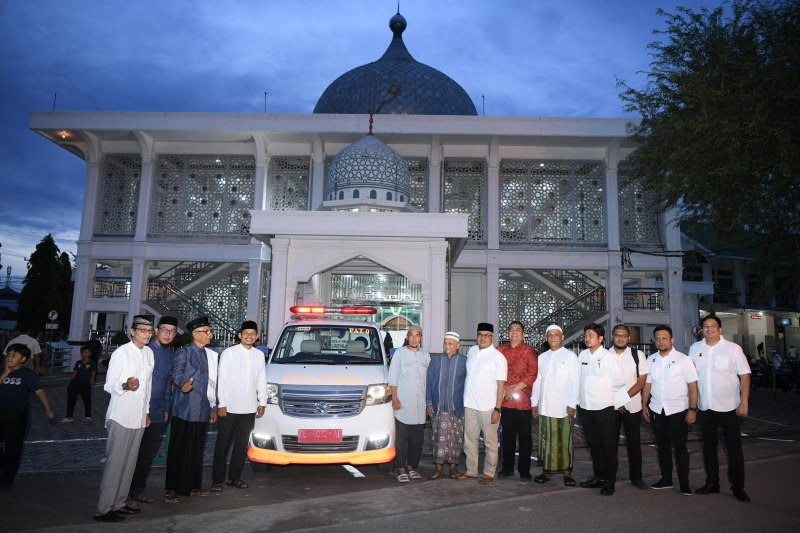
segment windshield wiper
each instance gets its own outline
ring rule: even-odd
[[[289,361],[287,362],[294,363],[312,363],[333,364],[337,364],[329,359],[300,359],[302,360],[297,360]]]
[[[371,359],[364,359],[358,358],[360,359],[357,359],[346,361],[342,364],[382,364],[382,361],[379,361]]]

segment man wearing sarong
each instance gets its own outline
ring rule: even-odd
[[[436,470],[428,477],[435,480],[443,476],[443,464],[449,464],[449,475],[451,479],[458,479],[459,473],[457,469],[463,449],[464,425],[464,388],[466,377],[466,356],[457,353],[460,343],[460,335],[454,332],[446,332],[443,344],[444,353],[434,355],[427,370],[426,402],[427,415],[432,418],[431,437],[434,463]]]
[[[545,483],[551,479],[552,474],[563,473],[565,486],[575,486],[576,482],[571,476],[573,465],[573,429],[576,407],[579,401],[580,381],[580,365],[577,357],[573,352],[563,347],[564,331],[557,325],[549,325],[546,331],[546,340],[550,348],[538,357],[538,376],[533,385],[531,402],[533,416],[538,419],[538,442],[537,465],[542,467],[542,474],[533,479],[538,483]]]
[[[207,317],[200,317],[187,324],[187,328],[191,333],[193,341],[176,352],[173,373],[173,378],[177,388],[173,399],[171,434],[167,457],[167,464],[164,502],[175,503],[179,501],[178,495],[189,496],[208,496],[209,491],[202,488],[203,446],[208,423],[215,423],[217,419],[216,396],[216,387],[218,363],[217,353],[205,347],[212,341],[212,330]]]

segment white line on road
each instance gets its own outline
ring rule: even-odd
[[[771,438],[759,437],[759,439],[764,440],[772,441],[785,442],[794,442],[794,440],[784,439],[777,439]]]
[[[353,475],[353,477],[359,478],[360,477],[365,477],[365,475],[359,471],[359,470],[354,467],[350,465],[343,465],[343,468],[349,472]]]
[[[107,440],[107,437],[102,437],[100,438],[89,438],[75,439],[53,440],[26,441],[25,444],[42,444],[61,443],[78,442],[99,441],[103,441]]]
[[[752,417],[747,417],[751,420],[755,420],[763,422],[781,426],[786,427],[788,427],[788,425],[778,423],[760,419]]]

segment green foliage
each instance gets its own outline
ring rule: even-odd
[[[70,322],[73,288],[71,263],[67,253],[61,253],[52,236],[48,233],[38,245],[28,260],[28,269],[18,301],[18,324],[29,328],[32,332],[44,330],[44,325],[48,322],[47,315],[50,310],[56,310],[59,315],[58,322],[61,330],[67,330]]]
[[[675,14],[658,11],[666,20],[666,30],[654,32],[666,40],[649,44],[652,56],[646,88],[637,90],[618,79],[625,111],[641,114],[641,122],[629,125],[630,138],[641,147],[628,160],[635,165],[637,175],[653,188],[663,205],[677,207],[681,219],[689,223],[689,227],[711,230],[714,243],[729,251],[742,250],[758,259],[751,264],[762,280],[760,291],[772,294],[796,293],[800,276],[800,188],[797,175],[800,152],[800,0],[764,1],[734,0],[712,10],[693,11],[679,6]]]
[[[130,339],[123,331],[119,331],[111,338],[110,343],[112,345],[119,346],[129,343]]]

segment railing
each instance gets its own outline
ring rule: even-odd
[[[606,310],[606,292],[604,287],[598,286],[579,297],[567,303],[554,312],[535,323],[529,330],[530,334],[526,340],[530,345],[541,346],[545,339],[544,327],[555,324],[561,327],[565,332],[569,329],[597,312]]]
[[[579,295],[585,294],[601,286],[588,277],[578,271],[558,270],[544,270],[544,273],[557,280],[566,288]]]
[[[105,298],[130,299],[130,287],[131,281],[127,278],[94,278],[93,298]]]
[[[150,278],[148,283],[147,300],[157,302],[180,317],[185,322],[189,322],[199,316],[207,316],[214,332],[214,340],[220,345],[230,345],[234,343],[238,330],[224,319],[199,303],[175,287],[159,278]]]
[[[203,262],[200,261],[191,263],[181,262],[159,275],[158,279],[176,286],[195,280],[199,277],[206,271],[214,267],[218,263],[212,262]]]
[[[625,310],[634,311],[648,310],[649,311],[662,311],[665,309],[664,304],[664,294],[662,289],[636,289],[634,290],[624,290],[623,295],[623,306]]]

